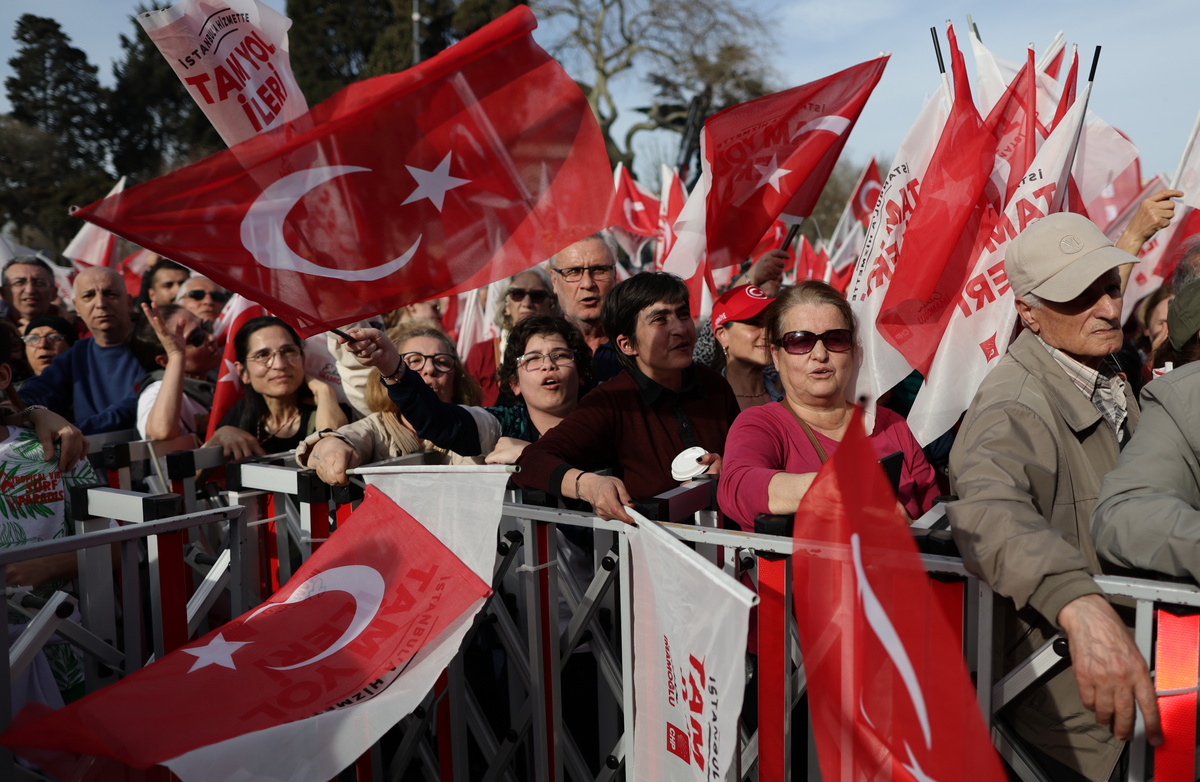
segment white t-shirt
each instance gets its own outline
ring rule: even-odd
[[[181,434],[195,433],[202,437],[204,436],[210,410],[194,400],[185,393],[182,397],[180,412]],[[143,389],[138,398],[136,421],[136,426],[139,436],[143,439],[147,439],[146,427],[150,413],[161,389],[162,381],[155,381]]]

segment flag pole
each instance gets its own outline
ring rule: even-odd
[[[967,14],[966,18],[970,29],[978,40],[982,43],[982,39],[977,26],[974,22],[971,14]]]
[[[1183,154],[1175,172],[1169,184],[1170,189],[1178,189],[1179,180],[1181,179],[1184,167],[1196,143],[1197,135],[1200,130],[1200,113],[1198,113],[1187,142],[1184,148]]]
[[[1082,130],[1085,123],[1087,107],[1101,49],[1098,44],[1095,49],[1086,87],[1077,100],[1083,100],[1083,105],[1081,111],[1084,116],[1078,124],[1075,131],[1075,136],[1070,150],[1068,162],[1064,169],[1069,181]],[[1060,182],[1054,194],[1054,200],[1047,213],[1052,213],[1060,211],[1066,195],[1066,182]]]
[[[948,75],[946,71],[939,40],[935,26],[931,26],[930,30],[933,41],[939,72],[941,76],[945,94],[948,100],[952,100],[952,93]],[[951,24],[950,20],[947,20],[947,25]]]
[[[801,227],[804,218],[801,218],[799,222],[791,224],[781,246],[784,249],[788,248],[795,240]]]

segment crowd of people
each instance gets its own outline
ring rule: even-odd
[[[122,277],[107,268],[87,268],[73,279],[73,314],[57,298],[52,268],[38,257],[19,257],[4,266],[0,380],[13,412],[1,424],[35,429],[0,446],[58,447],[57,481],[74,480],[85,435],[127,429],[153,441],[192,435],[236,460],[289,450],[328,484],[346,485],[351,467],[420,451],[445,464],[499,463],[520,465],[512,480],[531,497],[629,522],[638,502],[679,485],[678,458],[683,452],[718,483],[718,507],[731,527],[752,530],[759,514],[794,514],[822,464],[834,453],[853,420],[852,386],[861,358],[861,329],[843,293],[818,280],[780,287],[787,254],[777,249],[752,262],[699,326],[686,284],[669,273],[629,270],[611,237],[600,232],[493,288],[496,334],[461,354],[436,302],[415,304],[345,328],[347,336],[304,341],[278,317],[255,317],[231,335],[243,396],[206,438],[222,347],[212,328],[230,296],[221,286],[165,259],[146,273],[134,298]],[[948,461],[922,449],[895,404],[883,399],[869,425],[871,442],[894,483],[898,517],[911,523],[947,494],[950,527],[967,567],[1008,601],[1001,642],[1006,670],[1060,630],[1068,636],[1072,663],[1008,707],[1004,715],[1064,778],[1109,779],[1140,708],[1152,742],[1161,736],[1150,677],[1121,617],[1093,579],[1117,565],[1200,579],[1200,432],[1188,412],[1199,387],[1200,334],[1200,246],[1184,254],[1172,282],[1144,300],[1129,323],[1121,323],[1123,289],[1140,244],[1170,220],[1169,199],[1153,196],[1116,246],[1083,216],[1059,213],[1034,222],[1011,243],[1004,266],[1021,324],[1009,351],[989,375],[954,433]],[[71,576],[70,562],[8,568],[6,581],[39,588]],[[306,371],[306,351],[328,350],[341,387]],[[57,528],[23,534],[19,543],[56,533]]]

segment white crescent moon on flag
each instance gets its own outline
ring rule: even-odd
[[[339,176],[357,172],[367,172],[371,169],[354,166],[311,167],[285,176],[266,188],[248,209],[241,225],[241,238],[243,246],[262,266],[316,276],[355,281],[374,281],[398,271],[412,259],[421,241],[420,235],[408,251],[389,262],[366,269],[354,270],[325,267],[311,262],[294,252],[286,243],[282,231],[287,215],[309,191]]]
[[[352,641],[366,628],[376,615],[382,603],[385,587],[383,577],[375,569],[361,565],[350,565],[328,569],[302,583],[284,602],[264,605],[247,616],[247,621],[262,612],[280,606],[297,603],[314,596],[334,591],[344,591],[355,600],[355,611],[352,621],[340,637],[325,650],[310,658],[289,666],[267,666],[275,670],[285,671],[307,666],[326,658],[340,650]],[[315,582],[319,583],[318,587],[308,587]]]
[[[875,633],[898,671],[910,697],[922,729],[927,749],[931,747],[931,731],[928,712],[915,671],[898,634],[866,578],[865,569],[862,563],[860,538],[857,533],[851,535],[852,556],[859,592],[868,624]]]
[[[872,194],[877,194],[881,191],[881,187],[880,183],[874,182],[870,182],[865,184],[859,195],[859,206],[863,212],[870,213],[873,208],[870,204]]]
[[[809,121],[803,125],[792,134],[791,141],[806,133],[823,130],[831,132],[836,135],[840,135],[850,126],[850,120],[844,117],[836,115],[826,115]]]

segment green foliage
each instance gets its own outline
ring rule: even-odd
[[[367,76],[368,63],[377,44],[384,32],[397,24],[398,16],[390,0],[289,0],[287,12],[293,23],[289,33],[290,57],[294,75],[310,106],[314,106],[345,86]]]

